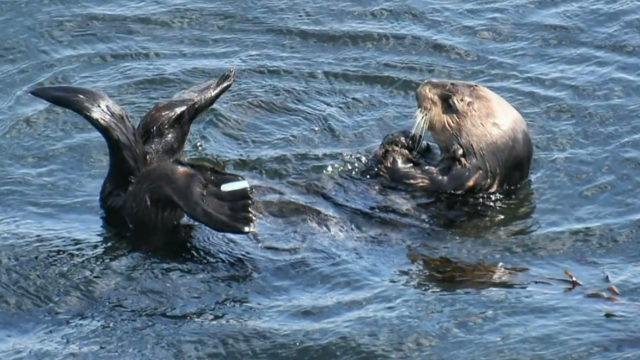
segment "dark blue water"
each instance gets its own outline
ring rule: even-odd
[[[189,1],[5,0],[0,3],[0,353],[1,359],[602,359],[640,358],[640,201],[640,49],[640,5],[632,1],[318,1],[287,0]],[[153,104],[195,84],[216,77],[235,66],[238,78],[229,92],[193,126],[185,155],[210,159],[222,168],[245,175],[257,188],[259,233],[251,236],[223,235],[197,224],[189,248],[167,254],[139,253],[104,228],[97,196],[109,162],[104,141],[81,117],[27,95],[28,90],[38,85],[75,84],[106,92],[127,110],[135,123]],[[488,205],[444,202],[386,189],[358,175],[368,156],[388,132],[411,128],[417,85],[430,77],[480,82],[509,100],[527,119],[536,148],[530,185],[513,197]],[[481,262],[528,268],[526,272],[502,273],[502,281],[438,281],[421,260],[447,256],[468,265]],[[534,283],[545,276],[562,277],[567,269],[585,285],[568,292],[563,282]],[[593,292],[604,292],[612,283],[621,291],[617,302],[585,296]]]

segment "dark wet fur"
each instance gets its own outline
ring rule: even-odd
[[[419,167],[422,164],[430,164],[435,166],[438,158],[434,151],[431,144],[423,142],[422,136],[412,135],[410,131],[401,131],[389,134],[384,138],[381,144],[374,154],[369,160],[369,165],[365,172],[374,176],[376,172],[384,170],[379,167],[384,166],[384,159],[391,157],[398,158],[402,164],[412,164]]]
[[[369,161],[369,168],[366,173],[381,180],[387,186],[402,189],[411,189],[429,192],[458,192],[463,189],[468,193],[482,193],[485,188],[484,184],[492,183],[494,179],[489,169],[501,167],[506,170],[500,185],[501,191],[516,187],[528,178],[530,158],[527,152],[521,150],[532,146],[530,140],[524,139],[509,143],[502,149],[497,149],[497,153],[510,152],[513,156],[508,163],[502,162],[500,158],[488,157],[481,161],[467,157],[463,158],[446,154],[442,156],[436,144],[426,143],[418,145],[417,137],[409,131],[401,131],[387,135]],[[465,186],[472,182],[473,186]],[[467,163],[462,167],[462,161]]]
[[[193,121],[232,86],[235,72],[232,70],[219,78],[196,86],[175,96],[172,100],[157,104],[143,117],[136,130],[124,110],[105,94],[85,88],[70,86],[50,86],[37,88],[29,92],[34,96],[77,113],[85,118],[106,140],[110,158],[109,169],[100,193],[100,205],[104,212],[107,223],[136,236],[174,238],[180,231],[176,229],[185,215],[219,232],[242,234],[250,232],[255,220],[252,210],[252,188],[222,193],[220,186],[229,182],[244,180],[241,176],[220,171],[209,164],[180,159]]]
[[[234,71],[225,74],[218,79],[209,81],[177,94],[168,102],[157,103],[152,109],[147,112],[138,125],[137,132],[146,151],[148,160],[153,163],[178,160],[181,156],[193,121],[202,113],[208,109],[232,86],[234,78]],[[165,141],[170,136],[175,137],[175,141]]]
[[[449,158],[442,160],[438,146],[432,143],[424,142],[421,136],[414,135],[409,131],[403,130],[386,135],[381,144],[369,161],[369,168],[365,170],[366,175],[380,179],[386,186],[404,189],[414,188],[413,182],[419,182],[424,175],[424,168],[435,176],[445,176],[455,165],[455,160]]]

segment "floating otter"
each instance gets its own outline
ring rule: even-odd
[[[507,188],[516,187],[528,178],[533,152],[533,145],[528,133],[527,124],[517,110],[501,97],[484,86],[468,82],[438,81],[425,81],[416,91],[417,106],[416,121],[411,133],[406,131],[388,135],[372,158],[375,173],[390,183],[434,192],[477,193],[494,193]],[[439,158],[433,146],[421,144],[425,130],[430,132],[439,150]]]
[[[109,168],[100,192],[100,203],[108,223],[117,227],[123,226],[137,234],[163,234],[177,226],[185,214],[192,219],[218,232],[245,234],[253,230],[255,218],[252,212],[252,189],[242,176],[219,171],[209,165],[181,159],[191,124],[203,112],[212,106],[220,96],[228,90],[233,83],[235,72],[231,70],[216,80],[209,81],[177,94],[169,101],[156,104],[143,118],[135,129],[124,110],[105,94],[85,88],[73,86],[49,86],[36,88],[29,93],[52,104],[71,110],[84,117],[106,139],[109,155]]]

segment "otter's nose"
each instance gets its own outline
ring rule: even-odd
[[[430,93],[431,92],[440,92],[456,86],[455,82],[443,80],[427,80],[422,83],[419,87],[417,91],[420,92]]]
[[[415,93],[416,99],[418,106],[424,102],[427,99],[429,91],[429,87],[425,87],[423,83],[416,91]]]
[[[455,87],[456,83],[454,81],[448,80],[439,80],[431,79],[433,80],[428,80],[423,82],[420,86],[420,88],[428,88],[441,91],[446,89],[450,87]]]
[[[420,85],[416,91],[416,100],[419,104],[423,103],[429,99],[433,91],[439,90],[441,86],[441,82],[436,80],[427,80]]]
[[[432,87],[438,81],[432,80],[428,80],[421,83],[417,90],[418,92],[427,91],[428,93],[428,89]]]

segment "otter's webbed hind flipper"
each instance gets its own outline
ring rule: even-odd
[[[29,93],[54,105],[71,110],[86,119],[102,136],[106,141],[109,153],[109,169],[100,193],[100,203],[107,217],[120,217],[125,195],[134,177],[140,172],[145,165],[145,158],[144,149],[138,136],[125,111],[106,95],[102,93],[82,87],[70,86],[47,86],[36,88]]]
[[[209,108],[232,86],[235,78],[235,70],[231,69],[217,79],[208,81],[194,86],[188,89],[175,94],[171,101],[189,100],[191,102],[190,106],[191,110],[190,117],[190,121],[192,121]]]
[[[251,208],[253,204],[251,186],[239,175],[228,174],[217,176],[210,172],[195,170],[189,166],[177,165],[170,162],[150,167],[141,173],[127,195],[127,217],[134,227],[157,228],[165,224],[177,222],[183,215],[176,215],[182,212],[192,219],[218,232],[241,234],[245,234],[253,231],[255,219]],[[158,215],[153,209],[164,209],[175,208]]]
[[[72,111],[86,119],[103,137],[107,143],[111,160],[125,172],[124,176],[135,176],[144,165],[144,158],[139,138],[137,137],[133,126],[124,110],[105,94],[87,88],[72,86],[46,86],[36,88],[29,93],[34,96],[56,105]]]
[[[145,115],[138,125],[137,131],[153,163],[176,160],[181,157],[192,123],[201,114],[212,106],[233,84],[235,73],[232,69],[217,79],[208,81],[197,85],[187,90],[177,93],[170,101],[158,103],[150,110]]]

